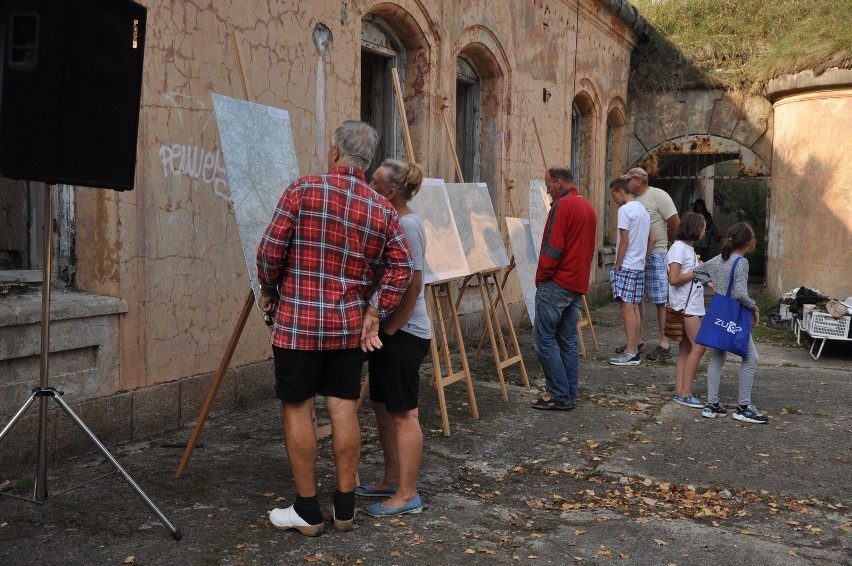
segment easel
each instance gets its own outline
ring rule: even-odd
[[[587,351],[585,345],[582,328],[589,327],[595,351],[599,352],[599,347],[590,313],[585,295],[582,298],[582,310],[578,321],[577,328],[580,349],[580,353],[584,358],[587,357]],[[532,119],[536,137],[541,154],[545,170],[549,169],[548,168],[543,147],[535,118]]]
[[[246,297],[243,307],[216,372],[204,403],[200,411],[196,424],[175,475],[178,479],[182,477],[200,437],[204,425],[208,417],[219,388],[224,378],[255,301],[254,291],[250,289]],[[241,84],[245,100],[250,100],[249,87],[242,62],[240,48],[235,31],[230,31],[236,56],[237,65],[240,71]],[[331,425],[318,426],[315,413],[312,413],[313,428],[317,439],[321,439],[331,434]],[[361,393],[356,408],[360,409],[366,393],[366,384],[362,384]],[[271,328],[272,320],[265,315],[267,325]]]
[[[511,214],[515,217],[516,213],[511,194],[513,187],[513,181],[509,179],[505,172],[503,172],[504,182],[507,198]],[[502,280],[500,283],[501,289],[505,291],[505,288],[510,272],[516,268],[514,253],[510,258],[510,262],[504,271]],[[478,357],[484,345],[487,332],[487,330],[483,329],[477,349],[474,355],[474,360],[478,359]],[[492,303],[490,312],[495,325],[500,325],[498,317],[497,319],[496,303]],[[516,324],[509,318],[509,323],[517,333],[517,327],[523,319],[523,311]]]
[[[485,324],[485,329],[490,339],[503,401],[508,403],[508,391],[503,373],[504,369],[518,363],[526,389],[530,389],[530,385],[509,310],[503,294],[503,287],[510,271],[514,266],[514,261],[506,268],[502,285],[497,279],[497,274],[504,268],[482,271],[466,276],[462,281],[459,293],[455,303],[455,311],[457,312],[469,282],[473,277],[477,277],[483,309],[483,317]],[[460,182],[464,184],[464,180],[446,116],[442,112],[452,156],[456,165],[457,174]],[[499,312],[498,307],[502,307],[508,324],[510,337],[514,350],[514,356],[509,355],[499,318]],[[494,296],[491,295],[491,285],[493,279]],[[444,101],[442,109],[448,107]]]

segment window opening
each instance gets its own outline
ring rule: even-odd
[[[470,61],[463,57],[457,57],[456,93],[456,150],[465,182],[479,182],[481,178],[480,156],[481,152],[482,94],[482,84],[479,74]]]
[[[360,118],[375,128],[379,137],[379,144],[371,164],[366,173],[368,180],[384,158],[403,158],[402,130],[400,116],[390,70],[395,67],[400,75],[400,82],[404,93],[404,50],[385,24],[373,16],[368,16],[362,20],[361,43],[361,95]]]

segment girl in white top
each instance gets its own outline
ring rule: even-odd
[[[705,230],[705,221],[702,215],[690,212],[684,214],[672,245],[667,252],[669,291],[668,306],[674,310],[684,310],[684,332],[680,343],[676,369],[675,391],[672,399],[680,404],[695,408],[703,408],[704,404],[693,395],[693,386],[699,363],[707,347],[694,343],[701,323],[701,318],[705,313],[703,287],[700,281],[696,280],[694,271],[699,263],[693,247],[694,242],[701,239]]]

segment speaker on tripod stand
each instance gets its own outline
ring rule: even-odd
[[[0,442],[35,400],[39,400],[38,462],[33,501],[42,502],[47,496],[46,432],[48,399],[53,399],[99,450],[178,541],[182,536],[63,399],[63,392],[48,386],[52,239],[52,187],[57,184],[78,185],[118,190],[132,190],[134,183],[146,20],[146,8],[130,0],[1,0],[0,5],[0,177],[45,182],[43,237],[43,282],[40,369],[40,384],[0,433]]]

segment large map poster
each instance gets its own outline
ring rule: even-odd
[[[491,200],[490,193],[485,183],[447,183],[447,192],[457,224],[459,234],[471,273],[494,270],[508,266],[509,260]]]
[[[223,154],[228,175],[228,184],[252,288],[257,296],[256,253],[260,240],[270,221],[284,188],[299,177],[299,173],[289,114],[285,110],[213,94],[214,110],[219,131]]]
[[[529,212],[530,227],[536,254],[539,254],[548,215],[550,210],[551,198],[547,193],[544,181],[540,179],[531,180],[529,191],[530,195]]]
[[[454,217],[447,194],[445,183],[440,179],[425,178],[418,192],[409,204],[411,208],[420,218],[424,225],[426,240],[426,252],[424,274],[424,283],[427,284],[449,280],[465,276],[470,273]]]
[[[530,221],[526,219],[507,217],[506,220],[509,236],[524,300],[531,322],[535,323],[535,296],[536,290],[535,281],[538,259],[533,243],[530,227]]]

